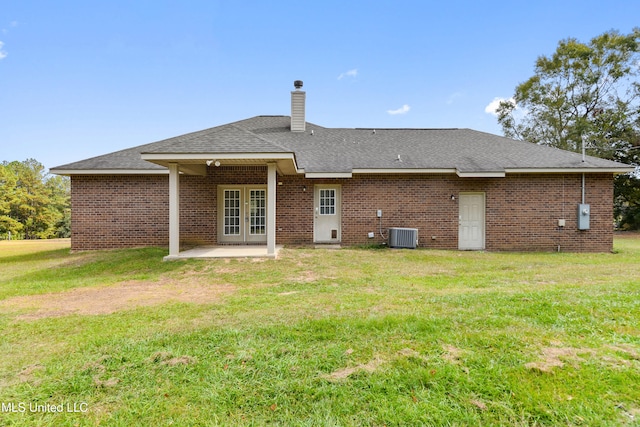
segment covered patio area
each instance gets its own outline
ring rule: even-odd
[[[169,172],[169,254],[164,260],[187,258],[269,257],[275,258],[279,249],[276,244],[276,208],[277,174],[295,174],[297,170],[293,153],[278,153],[266,152],[246,154],[232,153],[142,153],[142,159],[167,167]],[[257,165],[265,167],[266,182],[259,180],[248,185],[241,185],[234,180],[221,181],[217,184],[218,192],[217,220],[219,225],[215,239],[210,243],[232,245],[202,246],[190,250],[180,251],[181,241],[181,230],[180,183],[182,175],[215,176],[227,167],[254,167]],[[231,246],[238,243],[242,246]],[[249,199],[249,192],[253,198]],[[248,195],[243,196],[246,190]]]

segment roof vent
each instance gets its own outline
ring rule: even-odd
[[[305,104],[306,92],[299,90],[303,87],[303,83],[300,79],[293,82],[296,90],[291,92],[291,132],[304,132],[306,127],[305,116]]]

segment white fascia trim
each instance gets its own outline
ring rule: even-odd
[[[310,173],[305,173],[305,178],[352,178],[353,173],[347,172],[332,172],[334,173],[326,172],[327,173],[321,172],[308,172]]]
[[[456,173],[459,177],[466,178],[505,178],[505,171],[481,172],[465,172],[457,170]]]
[[[360,169],[354,169],[351,171],[355,174],[447,174],[456,173],[456,169],[410,169],[406,168],[390,169],[370,169],[362,168]]]
[[[529,168],[509,169],[505,169],[506,174],[514,174],[519,173],[523,174],[532,173],[540,173],[538,174],[547,173],[608,173],[621,174],[636,171],[632,166],[627,168]]]
[[[50,173],[58,175],[168,175],[169,173],[168,169],[166,170],[131,169],[58,169],[54,168],[49,171]]]
[[[298,171],[301,173],[305,173],[306,178],[352,178],[354,174],[448,174],[455,173],[456,169],[368,169],[362,168],[360,169],[354,169],[350,172],[304,172],[304,169]]]
[[[169,161],[192,160],[202,160],[204,161],[213,159],[218,160],[253,160],[257,159],[274,160],[291,160],[295,162],[295,158],[293,153],[199,153],[195,154],[183,153],[141,153],[141,160],[152,161]]]

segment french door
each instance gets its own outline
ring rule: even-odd
[[[223,243],[266,243],[267,217],[267,191],[266,186],[221,186],[218,190],[218,242]]]

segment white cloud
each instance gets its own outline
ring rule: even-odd
[[[342,73],[338,76],[338,80],[340,80],[346,77],[356,77],[358,73],[358,71],[357,69],[353,69]]]
[[[18,21],[11,21],[9,26],[10,28],[14,28],[18,27],[19,24]],[[8,34],[9,32],[9,30],[5,28],[2,28],[1,32],[3,33],[1,34]]]
[[[452,94],[451,94],[448,99],[447,98],[446,104],[449,105],[453,104],[457,99],[463,97],[465,93],[461,92],[456,92]]]
[[[4,59],[7,55],[7,53],[6,52],[2,50],[2,48],[4,45],[4,44],[1,40],[0,43],[0,60]]]
[[[410,106],[406,104],[404,104],[401,108],[394,110],[387,110],[387,113],[391,115],[405,114],[409,112],[410,108]]]
[[[497,110],[501,102],[506,101],[511,103],[515,105],[515,100],[513,97],[506,99],[508,98],[495,97],[485,108],[485,113],[490,114],[497,116]]]

